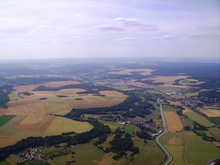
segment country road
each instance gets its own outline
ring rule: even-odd
[[[164,117],[162,105],[159,101],[160,100],[159,97],[157,101],[160,106],[161,119],[162,119],[164,129],[163,132],[156,137],[155,140],[158,145],[162,150],[165,154],[166,156],[166,160],[162,163],[161,164],[161,165],[165,165],[169,164],[172,160],[172,156],[170,154],[162,144],[160,143],[159,138],[163,136],[165,133],[169,132],[169,130],[167,128],[166,122]]]

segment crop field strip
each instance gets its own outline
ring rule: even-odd
[[[0,128],[3,126],[17,115],[3,115],[1,116],[0,117]]]
[[[181,121],[179,117],[176,112],[170,111],[164,111],[164,114],[165,118],[169,131],[174,132],[183,130],[183,126]]]
[[[200,111],[209,117],[220,117],[220,110],[209,109],[207,110],[202,110]]]

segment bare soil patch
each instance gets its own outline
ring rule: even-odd
[[[183,141],[181,137],[171,137],[173,138],[169,139],[168,144],[179,145],[183,144]]]

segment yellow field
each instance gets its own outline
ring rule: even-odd
[[[78,96],[77,98],[81,98],[83,100],[76,100],[73,98],[64,98],[70,105],[75,107],[76,108],[88,108],[103,107],[107,107],[111,106],[116,105],[124,101],[127,97],[127,95],[125,95],[122,93],[115,91],[100,91],[100,94],[106,95],[104,96],[97,96],[90,94],[83,94]]]
[[[183,130],[183,126],[181,121],[179,117],[176,113],[177,112],[169,111],[164,111],[164,114],[167,125],[170,132],[174,132]]]
[[[44,85],[44,86],[49,87],[59,87],[67,85],[73,85],[82,84],[80,82],[76,81],[53,81],[51,82],[50,82]]]
[[[150,75],[153,70],[151,69],[122,69],[122,70],[111,72],[109,72],[109,74],[113,74],[124,75],[131,75],[133,71],[134,72],[139,72],[141,76],[142,75]]]
[[[214,110],[211,109],[207,110],[202,110],[200,111],[209,117],[220,117],[220,110]]]
[[[155,88],[156,86],[155,85],[151,85],[139,82],[132,81],[127,83],[129,85],[131,85],[136,87],[147,88]]]
[[[181,112],[185,113],[194,112],[187,107],[183,105],[179,102],[175,102],[170,100],[167,101],[171,104],[169,105],[174,105],[183,107],[185,109]]]
[[[186,76],[156,76],[154,77],[146,79],[149,80],[153,80],[155,82],[163,82],[164,84],[165,85],[160,85],[158,86],[172,87],[187,88],[189,87],[182,85],[173,85],[172,82],[173,84],[175,80],[181,79],[185,79],[188,77]]]
[[[93,126],[86,122],[82,122],[76,121],[62,117],[56,117],[49,126],[43,134],[43,135],[47,136],[48,135],[55,135],[60,134],[64,132],[69,132],[73,131],[79,133],[91,130],[93,127]]]
[[[45,110],[45,113],[48,114],[55,114],[64,115],[71,111],[72,110],[72,106],[69,105],[67,101],[60,99],[56,98],[58,99],[54,99],[42,100],[41,102]]]

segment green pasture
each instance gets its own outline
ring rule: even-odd
[[[194,112],[190,112],[183,114],[186,115],[191,119],[194,121],[195,121],[200,124],[207,127],[214,125],[206,119],[200,115]]]
[[[197,136],[191,135],[193,136],[186,136],[186,135],[182,137],[186,140],[187,144],[186,158],[188,163],[188,164],[192,164],[197,165],[205,164],[212,159],[217,158],[219,158],[220,154],[220,148],[219,148],[215,146],[210,142],[206,141],[203,140],[201,136]]]
[[[175,106],[166,105],[168,104],[163,104],[163,110],[166,111],[178,111],[180,109],[178,108],[173,107]]]
[[[211,119],[219,124],[220,124],[220,117],[211,117]]]
[[[220,129],[219,129],[215,127],[216,128],[208,128],[208,132],[211,134],[215,137],[219,139],[220,141]]]
[[[183,165],[187,164],[185,163],[183,155],[184,155],[184,151],[185,147],[181,145],[166,145],[168,144],[164,145],[167,150],[168,150],[171,155],[172,155],[173,159],[170,164],[171,165]]]
[[[4,115],[0,116],[0,127],[1,127],[7,123],[9,121],[15,117],[17,115]]]

